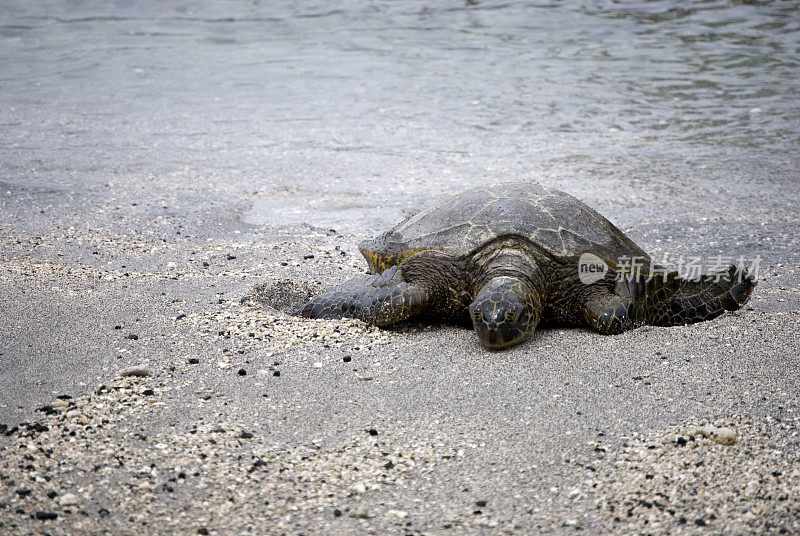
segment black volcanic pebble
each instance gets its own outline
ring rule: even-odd
[[[44,511],[37,511],[35,514],[36,519],[43,520],[53,520],[57,519],[58,515],[57,513]]]
[[[47,415],[53,415],[59,413],[50,405],[46,405],[36,409],[37,412],[41,412],[46,414]]]

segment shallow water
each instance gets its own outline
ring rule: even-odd
[[[600,201],[609,187],[601,178],[613,180],[617,201],[630,201],[648,180],[651,188],[691,187],[695,171],[727,181],[757,180],[761,169],[765,180],[797,182],[800,117],[800,2],[565,2],[237,2],[196,2],[164,6],[159,2],[28,2],[8,0],[0,4],[0,167],[6,177],[74,186],[120,174],[147,176],[174,173],[176,187],[257,190],[245,219],[252,223],[307,223],[326,228],[373,231],[428,203],[432,197],[486,181],[534,177]]]

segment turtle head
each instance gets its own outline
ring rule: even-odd
[[[513,277],[495,277],[487,282],[480,290],[476,298],[469,307],[471,317],[476,333],[484,345],[490,348],[506,348],[524,341],[535,328],[539,318],[539,314],[534,293],[529,285]]]

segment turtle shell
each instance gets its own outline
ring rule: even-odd
[[[614,267],[622,256],[650,258],[608,220],[576,198],[561,191],[544,187],[532,181],[502,183],[470,189],[410,217],[377,238],[362,244],[360,248],[374,273],[380,272],[421,251],[433,251],[459,258],[471,257],[488,244],[500,239],[509,238],[529,241],[551,257],[562,262],[576,261],[582,253],[593,253]]]

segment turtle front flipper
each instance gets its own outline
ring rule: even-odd
[[[404,281],[400,270],[396,265],[380,274],[351,279],[315,297],[296,311],[297,315],[310,318],[356,318],[373,325],[384,327],[407,319],[419,314],[426,308],[429,299],[427,291],[421,285]]]
[[[684,325],[712,319],[727,311],[735,311],[746,303],[756,284],[754,276],[745,269],[738,268],[732,263],[727,270],[719,273],[704,275],[695,279],[683,279],[675,272],[667,273],[665,277],[657,276],[646,282],[646,294],[645,319],[648,324],[662,326]]]
[[[625,275],[618,280],[613,291],[599,283],[586,297],[583,309],[584,316],[588,325],[604,334],[616,334],[646,324],[660,326],[672,326],[689,324],[712,319],[727,311],[737,310],[747,301],[756,283],[752,275],[731,264],[727,271],[702,276],[693,280],[680,277],[677,272],[667,272],[658,266],[654,272],[646,276],[642,274]]]
[[[629,299],[620,297],[615,294],[594,296],[588,299],[584,307],[584,316],[588,325],[597,331],[604,334],[618,334],[635,327],[632,312],[632,303]]]
[[[642,302],[641,298],[645,289],[644,277],[624,275],[615,282],[613,290],[609,288],[609,282],[603,280],[591,286],[586,294],[583,305],[583,314],[585,322],[592,328],[603,334],[618,334],[643,324]]]

